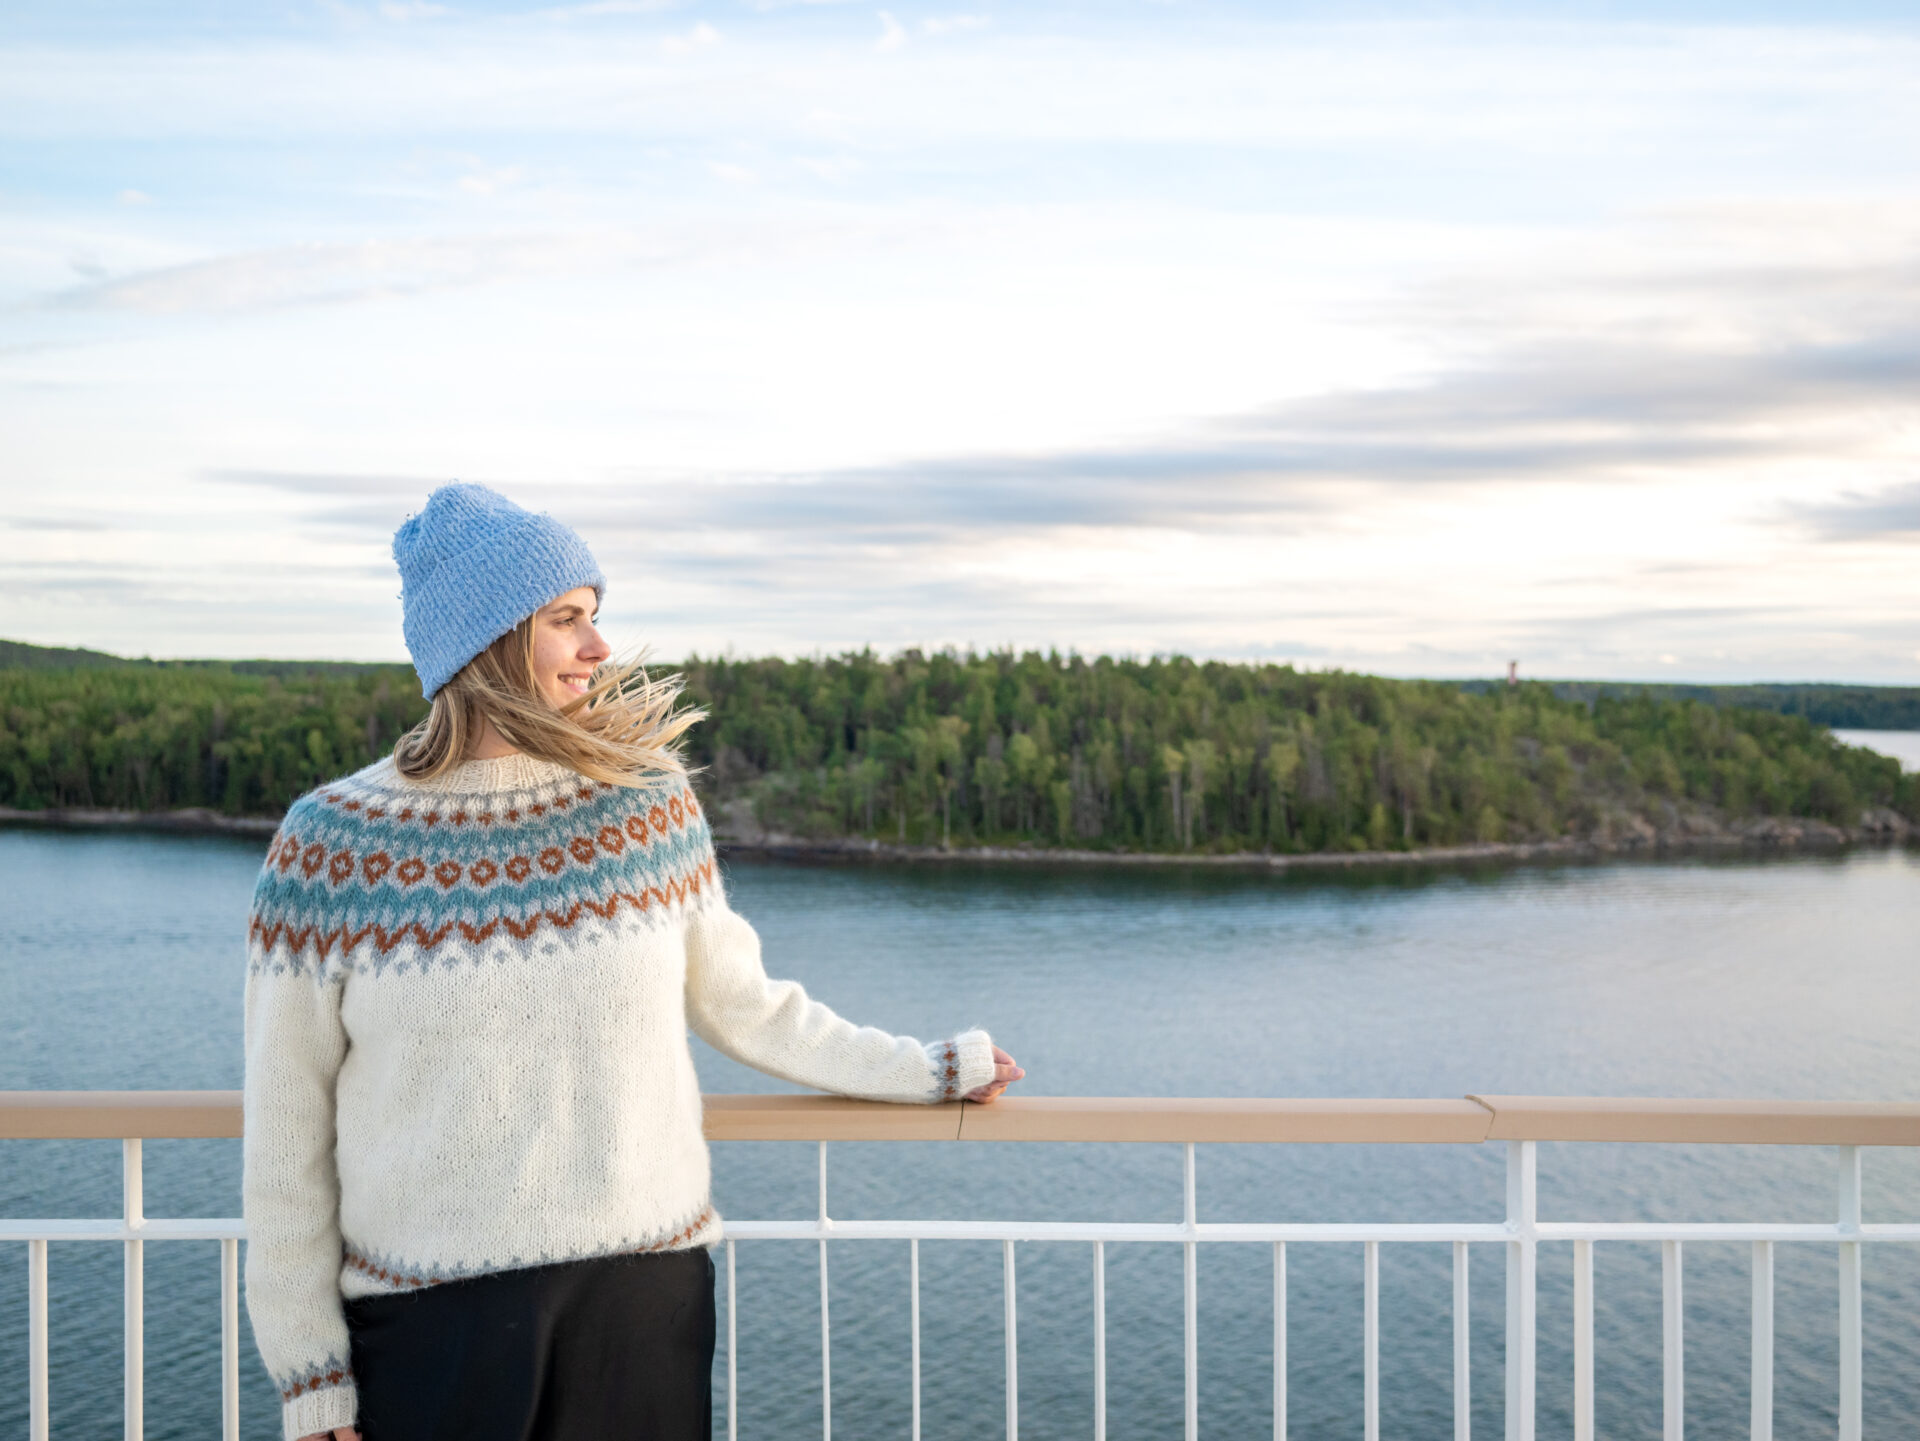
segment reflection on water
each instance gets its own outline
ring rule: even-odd
[[[769,964],[857,1020],[927,1037],[982,1023],[1026,1065],[1034,1094],[1456,1096],[1469,1092],[1920,1099],[1914,1054],[1920,855],[1866,851],[1842,858],[1277,877],[1211,871],[842,867],[728,863],[730,895],[762,932]],[[0,837],[0,1088],[235,1087],[240,1082],[240,934],[261,845],[232,839],[10,832]],[[835,1215],[1177,1220],[1181,1209],[1176,1146],[836,1145],[830,1204]],[[1498,1147],[1203,1147],[1198,1166],[1203,1220],[1499,1218],[1504,1164]],[[1546,1146],[1540,1160],[1543,1217],[1825,1220],[1833,1205],[1833,1153],[1813,1148]],[[818,1420],[818,1257],[812,1245],[764,1242],[739,1248],[742,1435],[806,1436]],[[996,1245],[923,1245],[926,1435],[997,1434],[1002,1421],[1000,1256]],[[834,1430],[840,1436],[902,1436],[907,1428],[906,1245],[850,1242],[832,1247]],[[1109,1247],[1110,1435],[1177,1435],[1181,1416],[1181,1259],[1177,1247]],[[148,1248],[148,1434],[157,1438],[211,1435],[218,1413],[217,1248],[171,1244]],[[1092,1380],[1090,1247],[1020,1246],[1021,1426],[1035,1436],[1087,1434]],[[1210,1434],[1240,1435],[1271,1427],[1269,1248],[1219,1245],[1201,1250],[1202,1422]],[[1295,1246],[1289,1251],[1293,1434],[1359,1431],[1360,1249]],[[1405,1245],[1382,1254],[1382,1422],[1388,1435],[1450,1434],[1449,1250]],[[54,1246],[52,1257],[54,1422],[68,1435],[108,1434],[119,1424],[119,1257],[114,1246]],[[1660,1434],[1658,1247],[1596,1247],[1599,1426],[1610,1437]],[[1704,1244],[1687,1250],[1688,1413],[1699,1434],[1733,1433],[1746,1417],[1746,1248]],[[1831,1430],[1838,1372],[1832,1249],[1779,1248],[1779,1434]],[[1868,1431],[1920,1411],[1920,1259],[1889,1245],[1868,1253]],[[118,1210],[117,1144],[0,1142],[0,1208],[8,1214],[106,1215]],[[717,1146],[718,1202],[732,1216],[809,1216],[815,1200],[810,1145]],[[173,1141],[147,1147],[149,1215],[236,1213],[238,1143]],[[1545,1246],[1541,1262],[1541,1434],[1569,1429],[1571,1246]],[[1499,1425],[1502,1257],[1495,1246],[1472,1252],[1476,1427]],[[1903,1153],[1868,1154],[1869,1218],[1920,1219],[1920,1164]],[[0,1356],[24,1358],[24,1265],[0,1263]],[[276,1401],[249,1343],[243,1373],[248,1436],[274,1436]],[[697,1046],[708,1090],[788,1089]],[[0,1386],[0,1432],[24,1432],[25,1395]]]

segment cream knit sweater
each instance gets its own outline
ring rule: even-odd
[[[260,1351],[283,1396],[283,1433],[290,1439],[353,1422],[357,1413],[342,1300],[569,1258],[712,1245],[720,1238],[687,1027],[727,1055],[790,1082],[897,1103],[949,1101],[992,1080],[991,1041],[978,1029],[932,1045],[848,1023],[792,982],[767,979],[754,930],[727,905],[706,822],[685,780],[666,777],[638,790],[591,781],[560,765],[515,755],[467,762],[430,785],[405,781],[387,758],[296,800],[275,836],[255,890],[248,936],[243,1204],[248,1227],[246,1301]]]

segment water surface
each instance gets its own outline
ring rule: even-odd
[[[769,964],[854,1019],[927,1038],[981,1023],[1023,1062],[1034,1094],[1456,1096],[1471,1092],[1920,1099],[1914,1047],[1920,1015],[1920,854],[1880,851],[1773,863],[1699,861],[1303,878],[1186,871],[728,864],[730,896],[762,932]],[[244,914],[264,843],[225,838],[0,831],[0,1089],[238,1087]],[[1177,1146],[836,1145],[830,1205],[836,1215],[1178,1220]],[[1500,1219],[1504,1160],[1498,1147],[1203,1147],[1198,1176],[1202,1219]],[[1818,1148],[1546,1146],[1539,1166],[1543,1217],[1827,1220],[1833,1206],[1833,1152]],[[769,1242],[739,1246],[742,1436],[818,1434],[818,1278],[812,1245]],[[1002,1418],[1000,1254],[994,1245],[923,1245],[926,1435],[997,1435]],[[906,1245],[847,1242],[832,1247],[835,1436],[902,1436],[907,1428]],[[1034,1244],[1019,1247],[1022,1434],[1091,1434],[1091,1248]],[[148,1247],[148,1435],[161,1438],[215,1435],[218,1415],[217,1247],[186,1244]],[[1177,1435],[1181,1417],[1179,1248],[1109,1247],[1110,1435]],[[1291,1409],[1295,1436],[1360,1435],[1360,1252],[1357,1246],[1291,1248]],[[1265,1246],[1201,1248],[1202,1429],[1238,1437],[1270,1428],[1271,1257]],[[1394,1436],[1450,1435],[1449,1258],[1446,1246],[1400,1246],[1382,1255],[1383,1431]],[[118,1430],[119,1248],[75,1243],[51,1248],[55,1431],[81,1437]],[[1597,1247],[1600,1428],[1612,1438],[1660,1435],[1658,1247]],[[1746,1413],[1746,1248],[1700,1245],[1687,1258],[1689,1423],[1702,1435],[1743,1433]],[[1832,1248],[1780,1248],[1779,1435],[1832,1431],[1837,1359]],[[1920,1267],[1906,1247],[1868,1253],[1868,1431],[1886,1433],[1920,1411]],[[118,1209],[118,1143],[0,1143],[0,1214],[111,1215]],[[815,1203],[812,1147],[739,1143],[716,1147],[717,1202],[732,1217],[809,1216]],[[146,1147],[149,1215],[237,1214],[237,1142],[152,1142]],[[1570,1428],[1570,1246],[1542,1248],[1541,1434]],[[1475,1427],[1498,1434],[1503,1273],[1499,1247],[1474,1248]],[[1906,1153],[1868,1153],[1868,1217],[1920,1220],[1920,1166]],[[25,1366],[24,1246],[0,1265],[0,1377]],[[277,1400],[248,1340],[242,1367],[247,1436],[276,1436]],[[792,1089],[695,1046],[708,1091]],[[25,1433],[24,1387],[0,1384],[0,1435]]]

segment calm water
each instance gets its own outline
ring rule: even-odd
[[[1303,880],[1223,874],[729,865],[730,894],[762,931],[770,964],[855,1019],[927,1037],[983,1023],[1026,1065],[1034,1094],[1458,1096],[1469,1091],[1920,1100],[1920,852],[1865,852],[1839,859],[1587,867]],[[243,915],[264,844],[211,838],[53,834],[0,830],[0,1088],[238,1087]],[[1178,1147],[835,1146],[831,1208],[840,1216],[990,1216],[1177,1220],[1181,1209]],[[1504,1159],[1496,1147],[1203,1147],[1198,1193],[1203,1219],[1500,1218]],[[1542,1147],[1542,1215],[1561,1218],[1828,1219],[1833,1202],[1833,1153],[1822,1149]],[[810,1244],[740,1246],[742,1435],[818,1435],[817,1274]],[[992,1436],[1002,1424],[999,1248],[930,1243],[923,1248],[927,1436]],[[907,1426],[906,1245],[846,1241],[833,1248],[835,1436],[900,1437]],[[1181,1256],[1175,1246],[1109,1248],[1110,1425],[1116,1439],[1179,1434]],[[148,1248],[148,1428],[156,1439],[214,1435],[218,1416],[217,1247],[183,1244]],[[1091,1407],[1090,1247],[1020,1247],[1021,1427],[1028,1437],[1089,1435]],[[1360,1248],[1291,1248],[1291,1403],[1296,1437],[1360,1435]],[[1215,1436],[1256,1435],[1271,1422],[1269,1250],[1219,1245],[1201,1249],[1202,1426]],[[120,1353],[118,1247],[70,1244],[51,1248],[53,1418],[58,1435],[118,1434]],[[1445,1246],[1402,1246],[1382,1256],[1383,1431],[1390,1436],[1450,1436],[1449,1255]],[[1600,1427],[1610,1438],[1659,1435],[1659,1249],[1622,1243],[1597,1249]],[[1698,1435],[1745,1434],[1748,1277],[1745,1247],[1700,1245],[1687,1254],[1688,1421]],[[1837,1360],[1832,1249],[1782,1247],[1778,1263],[1779,1436],[1831,1434]],[[1868,1255],[1868,1434],[1891,1434],[1920,1412],[1920,1256],[1883,1246]],[[0,1142],[0,1214],[111,1215],[118,1210],[118,1144]],[[718,1202],[733,1217],[807,1216],[813,1207],[812,1147],[738,1144],[716,1148]],[[151,1142],[146,1152],[149,1215],[238,1214],[238,1142]],[[1542,1434],[1569,1429],[1571,1249],[1542,1248]],[[1499,1427],[1502,1263],[1498,1247],[1474,1248],[1475,1426]],[[0,1436],[25,1434],[25,1247],[0,1260]],[[1920,1162],[1874,1151],[1865,1171],[1870,1218],[1920,1220]],[[247,1436],[277,1436],[276,1400],[248,1340],[242,1365]],[[697,1047],[708,1090],[786,1089]]]

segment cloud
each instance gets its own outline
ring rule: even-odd
[[[417,20],[438,18],[454,13],[450,7],[425,0],[379,0],[377,10],[382,19],[397,23],[405,23]]]
[[[526,177],[526,169],[521,166],[507,166],[490,169],[479,169],[462,176],[457,182],[458,188],[465,193],[483,197],[491,196],[503,189],[517,183]]]
[[[929,35],[937,36],[985,28],[992,23],[989,16],[978,14],[956,14],[945,16],[930,16],[922,20],[922,29]]]
[[[350,244],[320,243],[253,251],[128,273],[57,293],[44,303],[49,310],[118,311],[149,314],[224,313],[388,299],[530,275],[552,273],[587,262],[626,263],[660,257],[670,246],[649,247],[644,239],[628,234],[583,234],[575,233],[399,238]],[[500,182],[498,175],[478,178],[478,183],[495,189]]]
[[[889,12],[883,10],[875,13],[882,27],[882,33],[873,45],[875,49],[883,52],[898,50],[906,45],[908,37],[905,27]]]
[[[1920,307],[1888,285],[1878,308],[1861,314],[1845,302],[1800,336],[1761,333],[1710,345],[1654,325],[1498,346],[1496,323],[1474,362],[1394,385],[1336,390],[1206,419],[1174,422],[1125,443],[910,456],[882,464],[810,470],[665,476],[625,472],[650,498],[629,515],[614,495],[608,514],[680,534],[742,524],[767,535],[830,533],[853,545],[930,546],[969,537],[1162,528],[1197,534],[1294,533],[1404,497],[1460,496],[1497,487],[1660,485],[1682,478],[1720,484],[1732,493],[1762,467],[1877,463],[1884,416],[1920,390]],[[1839,538],[1915,527],[1920,485],[1794,512],[1794,519]],[[1835,282],[1824,267],[1769,271],[1762,284],[1769,298],[1824,294]],[[1692,293],[1663,272],[1645,280],[1654,292]],[[292,481],[257,474],[250,481],[284,487]]]
[[[590,18],[614,15],[651,14],[676,8],[683,0],[592,0],[588,3],[547,9],[537,13],[550,18]]]
[[[722,37],[719,31],[709,24],[700,22],[683,35],[668,36],[661,42],[667,54],[682,55],[721,43]]]
[[[116,197],[119,204],[130,207],[144,206],[151,203],[152,197],[146,193],[137,189],[128,188],[120,191]]]
[[[1848,493],[1831,501],[1789,507],[1789,517],[1826,541],[1884,540],[1905,537],[1920,537],[1920,482],[1911,482],[1870,494]]]
[[[103,532],[112,528],[105,522],[94,518],[17,516],[8,518],[8,524],[14,529],[49,532]]]

